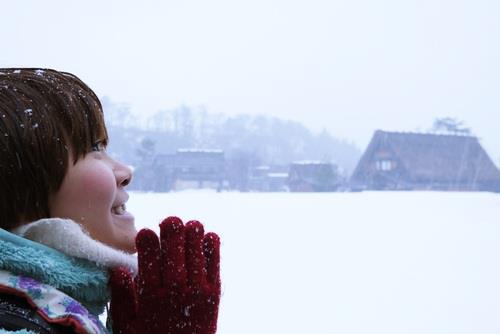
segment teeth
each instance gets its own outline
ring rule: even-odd
[[[125,204],[123,204],[112,208],[112,212],[115,214],[120,215],[122,215],[126,210]]]

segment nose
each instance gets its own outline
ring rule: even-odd
[[[116,161],[114,161],[114,171],[118,186],[123,187],[127,186],[130,182],[132,178],[132,169],[128,166],[120,162]]]

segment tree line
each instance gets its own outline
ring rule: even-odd
[[[182,105],[173,109],[160,111],[150,117],[138,122],[127,105],[115,103],[105,96],[102,100],[111,141],[109,148],[110,153],[131,165],[138,167],[152,162],[156,155],[172,153],[181,148],[214,149],[223,149],[227,162],[235,164],[244,164],[249,166],[270,165],[287,165],[296,160],[318,160],[335,163],[346,176],[353,170],[361,154],[360,150],[352,143],[346,140],[336,138],[326,130],[314,133],[299,122],[261,115],[242,115],[230,116],[208,112],[205,108]]]

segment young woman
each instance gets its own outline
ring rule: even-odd
[[[108,138],[100,102],[92,90],[73,74],[43,69],[0,69],[0,333],[108,333],[188,333],[215,334],[220,291],[219,266],[219,238],[213,233],[205,234],[200,223],[191,221],[185,225],[177,217],[168,217],[160,226],[160,240],[151,230],[136,231],[133,215],[126,210],[128,195],[125,189],[132,177],[130,168],[110,157],[106,151]],[[108,317],[107,329],[98,319],[111,297],[111,317]],[[132,255],[137,251],[138,258]]]

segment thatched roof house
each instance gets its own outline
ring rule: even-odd
[[[466,136],[386,132],[377,130],[351,177],[351,186],[355,189],[412,189],[447,190],[473,190],[500,191],[500,172],[483,149],[476,137]]]

